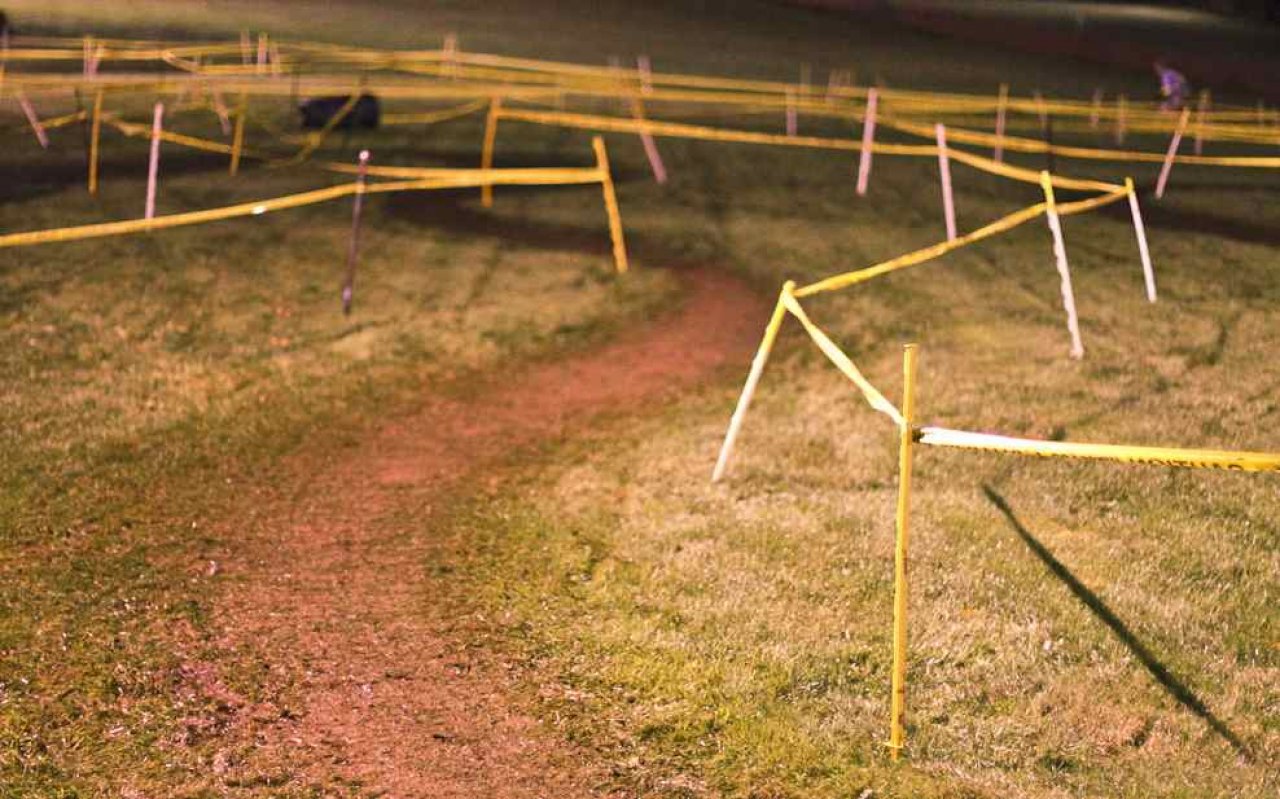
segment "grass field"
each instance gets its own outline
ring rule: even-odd
[[[668,406],[613,420],[585,439],[512,455],[508,491],[462,499],[447,515],[452,561],[424,563],[458,613],[484,618],[501,647],[527,667],[526,703],[612,764],[616,789],[654,796],[828,797],[841,796],[1274,796],[1280,754],[1280,651],[1275,590],[1280,576],[1280,494],[1274,477],[1039,460],[924,449],[917,457],[907,760],[894,766],[886,754],[896,436],[792,327],[766,375],[726,484],[707,482],[742,373]],[[852,160],[821,153],[661,140],[672,183],[653,186],[637,141],[610,138],[635,271],[614,280],[598,190],[501,191],[491,217],[471,194],[378,198],[370,206],[354,316],[343,319],[336,300],[350,216],[346,203],[169,233],[0,252],[0,796],[154,795],[208,764],[212,748],[176,738],[187,714],[177,655],[209,645],[205,621],[220,589],[208,553],[232,546],[246,486],[275,479],[279,458],[302,447],[337,449],[420,401],[423,391],[516,359],[543,358],[616,335],[672,298],[677,282],[652,266],[713,263],[773,294],[784,279],[806,280],[872,263],[942,238],[935,162],[878,159],[867,199],[854,197]],[[1065,221],[1088,357],[1070,362],[1047,232],[1039,223],[910,271],[805,305],[891,398],[899,393],[901,343],[921,344],[921,421],[1035,437],[1262,450],[1280,450],[1280,330],[1275,176],[1179,168],[1150,232],[1162,301],[1147,304],[1128,218],[1098,213]],[[95,2],[8,2],[17,23],[65,33],[208,36],[266,27],[276,36],[429,47],[456,29],[465,48],[593,62],[647,51],[662,69],[789,78],[803,61],[904,87],[988,91],[999,82],[1084,98],[1097,83],[1143,95],[1149,78],[990,51],[758,3],[579,3],[141,2],[107,10]],[[141,210],[145,145],[109,138],[101,197],[83,191],[80,133],[70,128],[43,154],[6,109],[2,231],[134,216]],[[221,159],[166,152],[162,213],[327,185],[314,171],[253,169],[232,182]],[[479,119],[418,131],[352,139],[338,157],[370,145],[379,163],[475,164]],[[498,165],[589,164],[587,136],[509,123],[499,135]],[[1036,200],[1036,190],[955,168],[961,228],[970,228]],[[223,670],[252,695],[260,664],[248,650]],[[239,795],[273,795],[271,785],[226,787]],[[1072,167],[1072,173],[1124,177],[1111,167]]]

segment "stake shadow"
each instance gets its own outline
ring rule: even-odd
[[[1253,755],[1244,743],[1185,683],[1178,679],[1132,631],[1097,595],[1081,582],[1021,523],[1004,497],[988,485],[984,484],[983,491],[990,502],[1003,514],[1010,525],[1033,554],[1096,616],[1104,623],[1172,697],[1190,711],[1207,723],[1212,730],[1234,748],[1241,757],[1252,761]]]

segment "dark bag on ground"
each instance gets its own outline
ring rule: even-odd
[[[337,116],[350,100],[350,96],[327,96],[311,99],[301,104],[299,108],[302,118],[302,128],[307,129],[321,129]],[[380,105],[377,96],[367,93],[359,96],[355,104],[347,115],[335,126],[339,129],[350,129],[354,128],[375,129],[380,125]]]

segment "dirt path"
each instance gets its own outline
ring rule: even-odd
[[[432,539],[428,515],[434,507],[515,447],[562,435],[597,413],[649,404],[705,379],[727,362],[745,365],[768,310],[739,282],[715,271],[685,271],[686,300],[679,311],[591,352],[503,376],[464,401],[433,397],[422,411],[389,425],[335,463],[292,463],[285,470],[300,477],[298,493],[267,507],[252,529],[230,535],[240,548],[222,567],[233,586],[214,619],[227,647],[250,646],[266,658],[271,669],[301,676],[289,696],[250,704],[205,675],[205,694],[225,693],[234,711],[226,726],[227,751],[214,758],[212,784],[253,794],[321,788],[324,792],[397,797],[568,797],[593,795],[605,776],[572,746],[514,708],[506,693],[512,679],[495,657],[438,612],[425,594],[425,571]]]

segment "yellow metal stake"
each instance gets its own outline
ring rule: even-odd
[[[241,92],[233,138],[230,167],[230,174],[235,177],[238,173],[243,146],[247,113],[247,93]]]
[[[91,195],[96,195],[98,187],[101,122],[104,94],[103,89],[96,91],[93,108],[90,141],[89,171],[88,180],[88,189]]]
[[[481,169],[490,170],[493,166],[497,128],[501,106],[501,97],[495,96],[491,101],[487,119],[483,142]],[[482,188],[482,205],[487,208],[492,207],[493,201],[493,188],[491,184],[484,184]]]
[[[595,152],[609,224],[610,233],[617,272],[621,274],[628,272],[628,262],[621,219],[614,186],[611,175],[607,152],[603,138],[595,135],[592,140],[592,145]]]
[[[907,585],[906,581],[909,528],[908,520],[912,462],[914,403],[914,391],[917,347],[913,343],[905,346],[903,366],[904,382],[902,408],[903,421],[900,427],[899,482],[896,517],[894,618],[890,748],[895,761],[899,758],[904,745],[904,725],[907,640]]]

